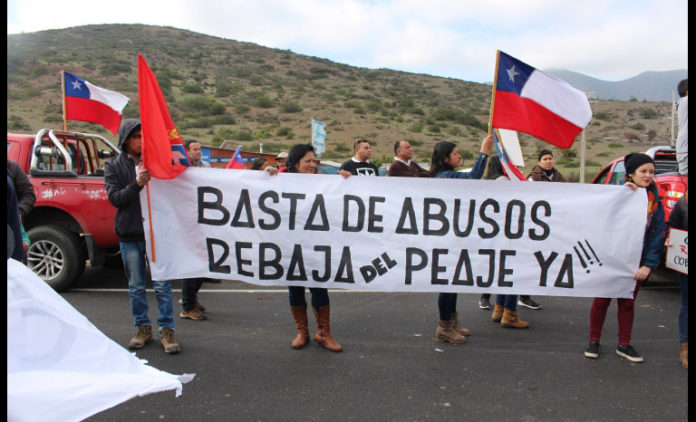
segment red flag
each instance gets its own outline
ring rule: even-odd
[[[186,169],[186,165],[179,164],[179,162],[186,162],[186,156],[180,157],[183,146],[183,142],[171,118],[167,105],[156,78],[142,56],[138,53],[138,88],[142,135],[142,154],[144,167],[149,170],[150,176],[162,179],[173,179]],[[175,156],[171,152],[176,149]]]

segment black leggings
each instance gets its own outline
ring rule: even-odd
[[[311,300],[312,306],[318,311],[320,307],[329,305],[329,301],[328,290],[325,288],[309,288],[311,295]],[[305,287],[301,286],[288,286],[289,294],[289,298],[290,306],[302,306],[307,304],[305,297]]]

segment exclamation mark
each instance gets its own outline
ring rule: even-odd
[[[595,252],[587,240],[585,240],[585,242],[587,246],[592,253],[596,259],[600,267],[601,266],[603,265],[597,256]]]
[[[591,257],[590,256],[582,245],[580,241],[577,242],[589,262],[589,266],[590,265],[594,264]]]
[[[580,261],[582,266],[586,271],[588,274],[590,271],[587,267],[587,265],[585,261],[576,247],[574,246],[573,248]]]

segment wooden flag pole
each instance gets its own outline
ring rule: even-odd
[[[492,122],[494,109],[496,88],[497,84],[498,69],[499,61],[500,50],[496,50],[496,60],[495,69],[492,88],[492,94],[491,105],[489,114],[488,135],[492,135]],[[490,160],[488,160],[485,167],[483,176],[484,180],[487,176]]]
[[[497,80],[499,68],[499,62],[500,50],[496,50],[496,59],[495,70],[492,88],[492,97],[489,116],[488,135],[492,134],[492,123],[495,101],[495,96],[497,85]]]
[[[65,96],[65,74],[64,70],[61,70],[61,94],[62,98],[63,120],[63,127],[64,131],[67,131],[66,107]]]

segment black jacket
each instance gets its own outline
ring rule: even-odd
[[[34,188],[27,176],[18,163],[9,159],[7,161],[7,169],[15,188],[20,215],[24,217],[32,210],[36,201],[36,197],[34,192]]]
[[[124,149],[125,140],[140,124],[139,119],[127,119],[122,122],[119,132],[119,141],[118,146],[121,151],[119,155],[107,161],[104,168],[105,176],[105,185],[109,202],[117,208],[114,225],[114,229],[120,241],[144,241],[144,233],[139,194],[142,187],[137,186],[135,167],[137,163]]]

